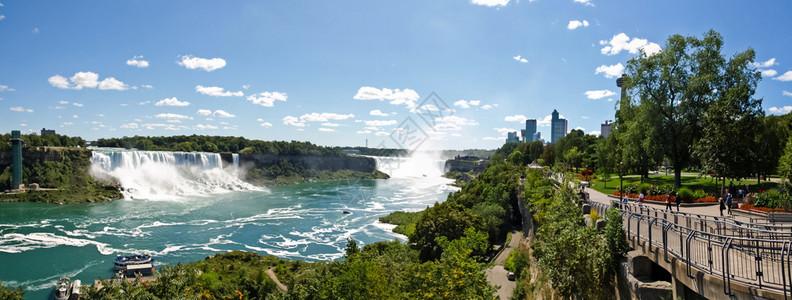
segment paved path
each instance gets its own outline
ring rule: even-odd
[[[269,269],[264,272],[276,283],[276,284],[279,289],[284,292],[288,290],[286,286],[280,282],[275,273],[274,273],[272,268]]]
[[[517,282],[508,280],[508,271],[503,268],[504,263],[511,251],[517,248],[522,239],[522,232],[514,231],[510,242],[502,252],[495,258],[493,266],[486,270],[487,279],[489,283],[495,286],[500,286],[497,294],[500,299],[509,299],[512,295]]]

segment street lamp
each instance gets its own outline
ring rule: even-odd
[[[623,170],[624,164],[625,163],[621,162],[619,164],[619,169],[620,187],[620,197],[619,201],[623,201],[624,196],[623,193]]]

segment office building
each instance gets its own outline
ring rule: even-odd
[[[559,114],[556,109],[552,112],[551,127],[551,143],[556,143],[559,139],[567,134],[567,128],[568,124],[566,119],[559,118]]]
[[[507,136],[506,143],[513,143],[520,142],[520,140],[516,131],[512,132],[508,132]]]
[[[54,135],[56,134],[55,130],[43,128],[41,130],[41,136],[48,135]]]
[[[612,130],[613,121],[611,120],[607,120],[601,124],[600,136],[607,137],[611,134]]]
[[[537,131],[537,121],[534,119],[529,119],[527,120],[526,121],[525,130],[525,134],[523,135],[525,138],[525,142],[531,142],[537,140],[534,136]]]

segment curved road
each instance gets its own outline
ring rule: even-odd
[[[501,299],[509,299],[511,297],[517,282],[508,280],[508,272],[503,267],[505,261],[511,251],[518,247],[519,244],[522,240],[522,233],[518,231],[513,231],[511,240],[504,250],[495,258],[493,266],[486,270],[487,279],[489,283],[495,286],[499,286],[497,296]]]

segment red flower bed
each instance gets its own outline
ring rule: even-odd
[[[748,203],[744,203],[739,206],[739,209],[748,211],[751,210],[756,210],[761,211],[767,213],[776,212],[780,212],[789,213],[790,211],[779,208],[775,208],[759,207],[753,205],[753,204]]]
[[[719,201],[713,196],[707,196],[707,197],[695,199],[691,201],[682,201],[685,203],[702,203],[715,202]],[[666,195],[645,195],[644,199],[653,201],[666,202]],[[637,199],[640,195],[630,193],[625,195],[629,198]],[[619,192],[615,191],[611,195],[620,196]],[[677,196],[671,196],[671,201],[674,202]]]

